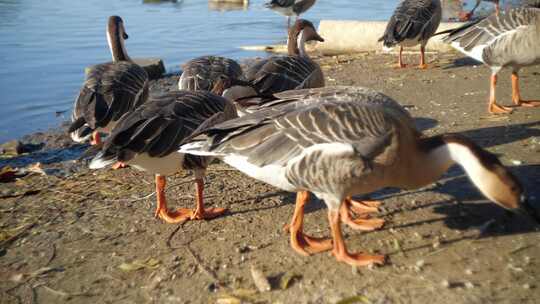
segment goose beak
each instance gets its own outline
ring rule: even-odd
[[[520,204],[519,208],[512,210],[516,213],[529,218],[531,219],[538,224],[540,224],[540,209],[535,207],[531,203],[525,195],[524,194],[521,198]]]

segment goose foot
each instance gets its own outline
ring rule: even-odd
[[[356,253],[349,253],[346,248],[346,246],[342,237],[340,225],[340,212],[336,210],[329,210],[328,215],[329,223],[331,228],[334,245],[332,253],[338,261],[346,263],[350,265],[357,266],[367,266],[371,264],[384,264],[386,259],[384,255],[372,255]]]
[[[512,108],[496,104],[497,103],[491,103],[488,108],[489,113],[494,114],[508,114],[512,112],[513,111]]]
[[[122,162],[116,162],[112,167],[113,170],[116,170],[128,167],[128,165]]]
[[[297,194],[295,209],[291,222],[289,226],[291,247],[298,253],[302,255],[307,256],[332,249],[332,240],[324,238],[317,238],[309,236],[303,233],[304,206],[309,200],[309,192],[305,191],[299,191]]]
[[[350,199],[346,199],[341,205],[339,211],[341,220],[351,228],[355,230],[368,231],[372,231],[380,228],[384,225],[385,221],[383,219],[373,218],[372,219],[362,218],[353,219],[351,215],[351,211],[352,207]],[[368,211],[366,214],[365,210],[361,215],[365,215],[370,213],[373,211]],[[377,211],[376,207],[367,207],[363,206],[360,208],[373,208]],[[356,209],[361,204],[357,202],[354,203],[357,203]]]
[[[525,107],[540,107],[540,101],[538,100],[530,100],[526,101],[524,100],[520,100],[516,102],[517,107],[518,106]]]
[[[353,198],[349,197],[345,200],[347,205],[348,209],[357,215],[361,218],[365,218],[369,216],[371,213],[375,213],[379,212],[378,206],[379,208],[382,203],[380,201],[368,200],[357,201],[352,199]]]
[[[196,198],[197,206],[195,210],[183,208],[173,211],[168,210],[164,193],[165,183],[165,177],[156,174],[156,186],[157,202],[158,204],[154,215],[156,218],[160,218],[167,223],[176,224],[183,223],[189,220],[204,220],[212,219],[221,215],[227,211],[225,208],[204,208],[203,194],[204,184],[203,179],[196,179]]]

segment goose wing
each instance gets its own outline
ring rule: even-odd
[[[259,68],[257,72],[251,70],[246,74],[251,77],[247,79],[258,91],[261,94],[266,96],[271,94],[288,90],[305,88],[304,85],[313,85],[322,86],[325,84],[315,83],[311,83],[309,79],[315,75],[320,68],[315,62],[308,58],[297,56],[278,56],[271,57],[263,64],[258,64],[255,68]]]
[[[271,107],[218,125],[208,129],[197,135],[187,146],[193,147],[193,151],[211,152],[217,155],[235,155],[245,157],[249,163],[258,166],[273,165],[283,165],[301,154],[307,149],[316,145],[337,143],[351,146],[357,154],[365,158],[372,159],[382,152],[391,140],[397,115],[388,110],[380,100],[388,97],[365,89],[362,93],[357,92],[355,99],[347,100],[323,100],[307,105],[302,101],[287,103],[280,106]]]
[[[103,145],[101,159],[114,159],[120,161],[129,161],[135,154],[147,153],[151,157],[163,157],[176,150],[179,144],[203,123],[218,114],[223,113],[234,113],[233,108],[225,98],[203,91],[192,92],[188,91],[172,91],[158,96],[152,96],[147,103],[124,116],[119,122]]]
[[[238,63],[232,59],[215,56],[203,56],[191,60],[183,65],[183,72],[179,82],[179,90],[200,90],[211,91],[218,80],[227,80],[231,81],[235,79],[240,79],[243,73],[242,69]]]
[[[385,47],[390,47],[406,40],[411,40],[426,41],[434,34],[440,23],[442,14],[441,8],[441,4],[439,0],[403,0],[398,5],[388,23],[384,34],[378,41],[384,41]]]
[[[70,133],[83,125],[90,127],[93,130],[107,126],[111,122],[119,120],[122,115],[138,107],[146,101],[148,92],[148,75],[142,67],[130,62],[118,62],[97,65],[90,71],[85,81],[75,102],[72,118],[74,122],[70,128]]]
[[[494,14],[476,22],[467,24],[452,31],[443,40],[449,43],[455,48],[467,55],[477,60],[485,63],[489,65],[497,65],[502,66],[509,60],[515,60],[512,56],[516,53],[512,47],[517,41],[527,43],[532,42],[534,45],[524,45],[518,47],[531,50],[535,50],[534,43],[540,43],[540,39],[536,37],[536,41],[528,41],[519,37],[524,37],[527,33],[528,28],[540,26],[540,9],[530,8],[515,8],[504,14],[496,15]],[[534,35],[530,36],[534,39]]]

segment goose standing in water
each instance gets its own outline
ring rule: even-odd
[[[209,127],[215,123],[236,117],[235,107],[226,99],[209,92],[201,91],[172,91],[162,95],[150,97],[148,102],[122,117],[110,135],[105,141],[101,150],[90,163],[90,169],[98,169],[117,162],[124,163],[138,169],[155,175],[157,203],[155,215],[168,223],[179,223],[189,220],[208,219],[216,217],[224,213],[226,209],[220,208],[213,208],[205,209],[203,194],[205,169],[213,158],[182,154],[177,151],[180,143],[202,125]],[[175,211],[168,211],[165,195],[166,176],[177,172],[183,169],[194,171],[196,186],[196,209],[179,209]]]
[[[407,65],[403,64],[402,55],[403,47],[411,47],[420,44],[420,50],[421,54],[419,67],[422,69],[428,68],[425,62],[425,47],[429,40],[436,31],[440,23],[442,15],[442,9],[440,0],[402,0],[398,5],[388,23],[384,35],[377,41],[383,41],[384,48],[390,48],[399,44],[398,68],[403,68]]]
[[[183,65],[183,72],[179,81],[178,86],[180,90],[192,90],[190,91],[200,90],[211,91],[218,95],[222,95],[224,89],[242,77],[243,73],[242,69],[238,63],[232,59],[215,56],[203,56],[191,60]]]
[[[145,70],[133,62],[127,53],[124,40],[128,38],[122,18],[116,16],[111,16],[108,21],[107,38],[112,56],[112,62],[96,65],[90,70],[75,102],[72,117],[72,122],[68,130],[73,140],[81,143],[91,137],[91,144],[99,144],[101,141],[99,132],[110,132],[122,115],[138,107],[146,101],[148,94],[148,76]]]
[[[282,15],[287,16],[287,28],[291,27],[290,26],[290,17],[294,15],[297,18],[303,13],[305,12],[315,4],[316,0],[272,0],[265,4],[266,7],[277,12]]]
[[[302,218],[293,218],[291,225],[291,244],[296,251],[305,255],[330,249],[338,261],[359,266],[384,263],[384,256],[348,252],[343,240],[340,223],[346,217],[348,196],[369,193],[385,187],[396,187],[408,189],[419,188],[435,181],[454,164],[461,165],[472,181],[486,197],[504,208],[516,211],[534,212],[532,207],[527,204],[520,183],[499,161],[496,157],[462,136],[452,134],[424,137],[417,131],[409,114],[396,102],[383,94],[367,89],[354,87],[312,89],[319,94],[319,102],[291,102],[249,114],[214,126],[198,133],[180,148],[180,152],[215,156],[253,178],[260,180],[287,191],[298,192],[296,209],[302,209],[307,197],[307,191],[312,192],[324,201],[328,209],[328,218],[332,234],[332,241],[307,237],[302,231]]]
[[[522,67],[540,64],[540,9],[534,8],[514,8],[503,14],[490,16],[479,21],[467,24],[450,32],[444,40],[463,53],[488,66],[491,70],[491,78],[488,111],[495,114],[507,113],[512,112],[511,108],[496,104],[496,94],[497,73],[504,67],[508,66],[512,68],[512,100],[515,106],[534,107],[540,106],[540,101],[528,101],[522,100],[519,88],[519,79],[518,72]]]
[[[244,77],[248,85],[241,85],[233,86],[229,89],[225,91],[224,96],[232,100],[238,101],[236,104],[239,109],[239,114],[243,114],[243,107],[254,106],[251,104],[242,103],[241,98],[248,96],[270,96],[279,92],[296,89],[312,88],[323,87],[325,84],[323,72],[318,64],[309,57],[305,49],[305,43],[313,40],[323,42],[324,40],[316,31],[314,25],[307,20],[299,19],[289,31],[289,35],[287,44],[288,50],[288,56],[273,56],[259,61],[249,68],[245,73]]]

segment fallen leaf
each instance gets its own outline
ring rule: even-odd
[[[149,258],[146,260],[135,260],[131,263],[123,263],[119,265],[119,269],[126,272],[135,271],[145,268],[148,269],[156,269],[160,266],[160,261],[153,258]]]
[[[284,289],[288,289],[291,285],[293,283],[302,279],[302,276],[297,274],[290,274],[288,273],[281,277],[280,282],[280,288],[284,290]]]
[[[270,291],[271,290],[271,286],[268,280],[261,270],[257,269],[253,264],[251,267],[251,272],[252,278],[255,284],[255,285],[260,292]]]
[[[355,296],[338,301],[336,304],[352,304],[359,303],[370,304],[372,303],[367,297],[363,296],[359,295],[361,296]]]

